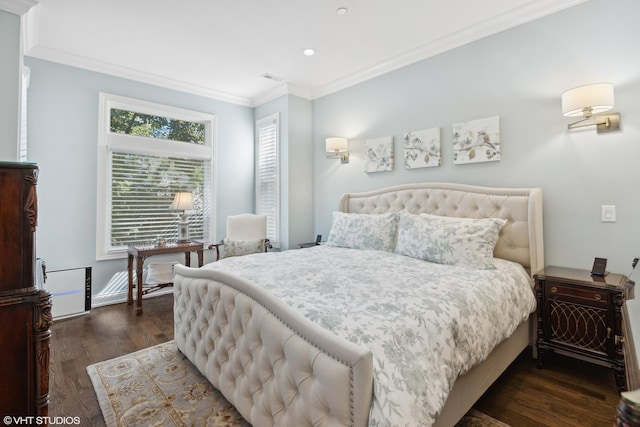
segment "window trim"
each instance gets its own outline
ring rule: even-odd
[[[97,156],[96,244],[96,260],[122,259],[127,256],[127,249],[109,250],[108,245],[109,240],[108,214],[111,210],[111,180],[106,178],[111,176],[111,151],[168,156],[184,157],[184,149],[188,148],[190,152],[189,158],[209,160],[210,168],[209,174],[210,178],[209,186],[211,190],[208,232],[211,240],[216,242],[216,208],[215,204],[217,191],[214,172],[216,156],[216,116],[211,114],[100,92],[99,100]],[[205,123],[205,144],[201,145],[131,135],[119,134],[110,132],[110,111],[114,108],[188,121]]]
[[[281,194],[280,171],[281,156],[280,153],[281,140],[280,123],[280,117],[279,112],[257,120],[256,119],[255,130],[255,141],[256,145],[255,152],[255,201],[256,213],[259,214],[260,186],[259,166],[260,152],[260,145],[259,137],[260,129],[266,127],[267,124],[275,124],[276,128],[276,148],[275,146],[276,158],[275,172],[276,188],[275,195],[276,199],[275,204],[276,208],[275,219],[275,231],[276,239],[271,239],[271,243],[274,248],[281,248]]]

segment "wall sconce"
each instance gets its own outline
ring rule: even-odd
[[[169,208],[170,210],[177,211],[182,211],[179,215],[178,230],[179,228],[179,237],[178,242],[188,242],[189,238],[188,223],[186,211],[189,210],[195,210],[195,206],[193,194],[190,192],[177,192],[173,201]]]
[[[597,133],[619,130],[620,126],[620,117],[619,113],[613,113],[606,115],[593,115],[612,109],[614,105],[614,96],[613,85],[609,83],[599,83],[578,87],[567,91],[562,94],[562,112],[565,117],[583,117],[583,119],[568,125],[568,130],[589,126],[596,126]]]
[[[344,164],[349,163],[348,141],[347,138],[339,137],[331,137],[325,139],[326,150],[328,159],[341,159],[341,163]]]

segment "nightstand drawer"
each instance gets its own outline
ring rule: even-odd
[[[549,299],[556,299],[560,298],[564,300],[570,300],[581,303],[592,305],[598,305],[607,306],[610,302],[610,297],[611,293],[605,290],[593,289],[582,287],[575,287],[551,281],[545,281],[546,294]]]

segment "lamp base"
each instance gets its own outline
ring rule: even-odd
[[[178,236],[179,236],[177,241],[178,243],[182,243],[189,242],[189,231],[188,222],[186,218],[186,215],[181,215],[178,224]]]

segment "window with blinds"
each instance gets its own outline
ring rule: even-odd
[[[216,200],[212,193],[213,137],[214,119],[212,115],[100,93],[100,132],[98,156],[98,178],[97,259],[107,259],[125,256],[127,246],[133,244],[152,243],[158,239],[178,240],[178,213],[169,209],[176,192],[193,192],[196,210],[188,212],[189,235],[192,240],[213,241],[214,209],[210,200]]]
[[[110,247],[124,247],[135,242],[152,242],[156,239],[178,240],[178,216],[168,209],[173,200],[175,193],[186,190],[193,192],[196,210],[188,216],[190,238],[197,240],[208,240],[203,224],[204,200],[204,180],[206,169],[206,161],[198,160],[114,152],[112,156],[111,167],[111,218]]]
[[[275,248],[280,247],[279,220],[280,214],[279,185],[279,116],[276,114],[260,120],[256,122],[256,142],[257,146],[256,173],[256,214],[267,216],[267,237]]]

